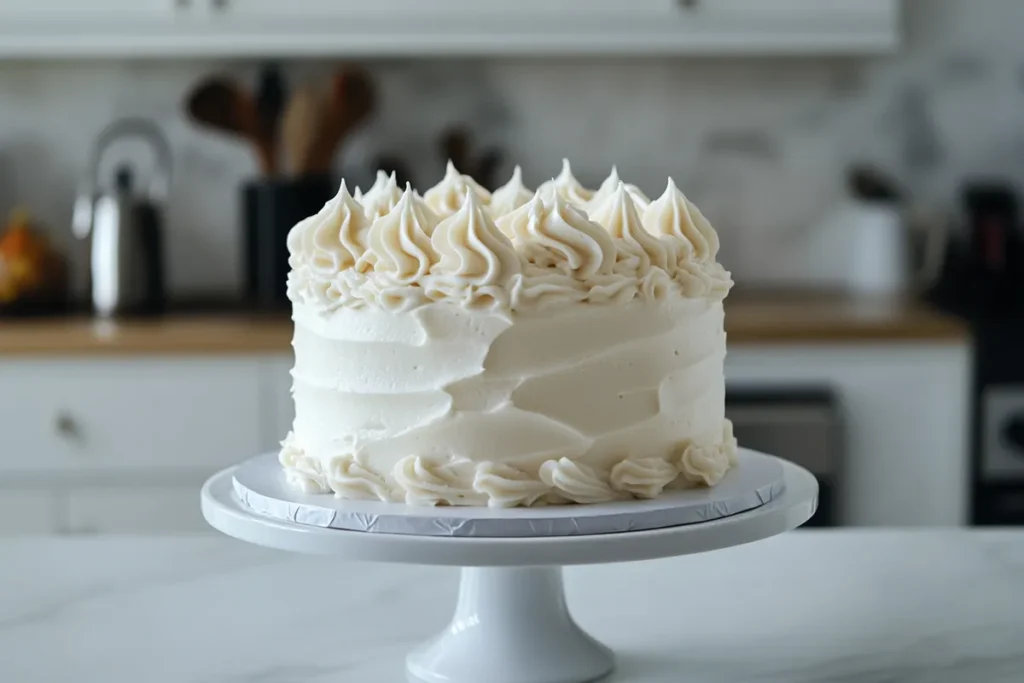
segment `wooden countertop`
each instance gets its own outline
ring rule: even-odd
[[[288,352],[293,326],[287,315],[269,316],[236,313],[171,314],[154,320],[97,321],[86,317],[19,319],[0,319],[0,356],[91,356],[249,354]],[[915,302],[870,302],[845,298],[798,295],[734,294],[726,302],[726,327],[729,344],[829,344],[883,342],[965,342],[970,338],[966,324]]]

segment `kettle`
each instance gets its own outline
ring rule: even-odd
[[[101,132],[91,153],[90,173],[74,205],[72,228],[76,237],[89,240],[89,268],[91,301],[96,314],[106,317],[128,313],[158,313],[164,309],[165,297],[162,234],[162,210],[168,196],[171,172],[171,154],[169,145],[158,126],[149,120],[132,118],[115,121]],[[111,144],[130,136],[147,142],[155,156],[155,171],[141,186],[130,166],[122,164],[115,171],[113,184],[104,186],[98,176],[100,163]]]

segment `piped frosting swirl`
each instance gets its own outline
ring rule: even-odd
[[[435,301],[450,300],[475,308],[483,306],[513,312],[577,304],[624,305],[635,299],[660,301],[676,292],[685,298],[724,299],[732,285],[731,275],[715,260],[720,246],[716,232],[670,179],[664,193],[650,204],[640,190],[622,181],[615,167],[596,194],[579,185],[566,162],[560,175],[533,194],[522,184],[522,171],[517,167],[508,183],[492,195],[449,163],[445,178],[422,197],[408,185],[402,193],[393,176],[379,172],[372,188],[358,201],[342,183],[336,196],[314,215],[298,223],[289,233],[289,298],[328,311],[341,307],[378,306],[390,311],[406,310]]]
[[[593,197],[594,191],[586,188],[576,179],[572,172],[570,163],[567,159],[563,159],[561,172],[557,176],[538,187],[537,193],[546,199],[550,199],[553,195],[558,195],[578,206],[584,207]]]
[[[511,178],[506,184],[499,188],[493,193],[489,207],[489,211],[492,217],[496,219],[508,214],[525,204],[533,197],[534,193],[523,184],[521,167],[516,165]]]
[[[449,216],[459,211],[465,201],[467,194],[471,191],[483,205],[490,204],[491,198],[490,193],[469,176],[460,173],[450,160],[447,165],[445,175],[438,184],[426,191],[423,199],[433,212],[442,218]]]

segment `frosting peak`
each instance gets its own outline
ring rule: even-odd
[[[361,201],[366,216],[371,222],[387,214],[395,207],[402,197],[402,193],[398,186],[395,173],[388,175],[382,171],[378,170],[375,182],[371,188],[364,194]]]
[[[572,173],[568,159],[563,159],[561,171],[558,176],[542,184],[537,191],[544,199],[549,199],[554,195],[558,195],[571,202],[580,206],[585,206],[594,195],[594,191],[586,188],[578,181]]]
[[[508,182],[493,193],[490,205],[490,213],[494,218],[498,218],[511,212],[525,204],[532,198],[534,193],[525,186],[522,180],[521,166],[516,165],[511,178]]]
[[[504,285],[510,276],[521,271],[520,259],[509,239],[500,232],[486,212],[476,193],[469,191],[461,209],[453,215],[441,221],[434,230],[431,242],[440,259],[431,269],[431,274],[440,276],[454,284],[464,284],[476,286]]]
[[[543,200],[539,194],[528,203],[498,220],[498,228],[515,243],[522,243],[528,260],[541,267],[552,267],[569,272],[579,279],[587,279],[598,274],[610,274],[616,260],[616,249],[611,237],[601,226],[589,220],[586,215],[557,193],[550,200]]]
[[[440,182],[425,193],[423,199],[433,212],[443,218],[456,213],[462,207],[468,192],[474,192],[483,205],[490,204],[491,196],[489,192],[470,177],[459,173],[453,163],[449,159],[445,175]]]
[[[665,191],[660,197],[652,202],[643,213],[642,222],[645,228],[654,235],[670,235],[681,239],[695,261],[699,263],[707,263],[715,260],[720,246],[718,235],[708,221],[694,205],[687,199],[670,178]]]
[[[635,205],[625,184],[620,181],[617,187],[600,206],[593,215],[593,220],[605,227],[613,237],[622,240],[622,253],[619,260],[630,260],[635,262],[635,271],[643,273],[652,265],[668,270],[669,254],[667,245],[649,233],[643,226]]]
[[[408,184],[398,202],[390,212],[374,221],[369,230],[367,255],[363,259],[373,264],[375,272],[387,276],[397,284],[411,285],[427,274],[433,264],[437,262],[437,254],[431,243],[431,235],[439,220],[417,196]]]
[[[597,210],[601,204],[614,194],[622,183],[616,166],[613,166],[609,175],[590,199],[588,207],[591,213]],[[650,200],[637,186],[626,183],[625,188],[633,202],[641,212],[644,209],[650,204]]]
[[[312,270],[323,276],[328,277],[353,266],[365,251],[369,223],[363,215],[363,208],[348,192],[346,185],[343,180],[337,195],[326,203],[317,214],[298,223],[289,233],[287,241],[290,265],[294,268],[309,265]]]

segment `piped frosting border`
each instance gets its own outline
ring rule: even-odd
[[[442,181],[422,196],[409,186],[400,191],[393,177],[380,173],[373,187],[357,200],[343,182],[338,193],[317,214],[298,223],[288,235],[289,262],[288,295],[293,302],[327,313],[338,308],[374,306],[400,313],[435,301],[455,301],[470,308],[513,313],[577,304],[627,304],[635,299],[657,302],[674,291],[686,298],[724,299],[733,285],[731,275],[716,261],[719,239],[708,221],[670,179],[662,196],[650,202],[639,189],[620,180],[616,168],[597,191],[587,190],[574,178],[566,160],[560,174],[531,194],[523,184],[518,167],[507,185],[492,194],[450,165]]]
[[[721,441],[714,444],[696,444],[689,441],[680,442],[668,458],[624,458],[604,473],[587,465],[567,458],[544,461],[534,475],[507,464],[423,457],[411,455],[400,460],[389,473],[376,472],[352,454],[340,454],[323,459],[309,456],[290,432],[283,442],[279,458],[290,484],[307,493],[333,493],[339,498],[403,503],[419,506],[454,505],[485,505],[498,508],[566,503],[593,504],[618,500],[655,498],[666,488],[714,487],[736,463],[737,444],[730,421],[725,419]]]

